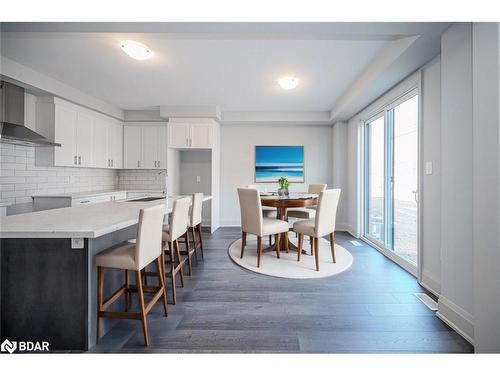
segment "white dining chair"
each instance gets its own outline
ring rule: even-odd
[[[272,218],[276,219],[277,217],[277,209],[273,207],[269,207],[263,206],[262,209],[262,214],[263,216],[268,218]],[[249,184],[248,186],[247,184],[247,188],[254,189],[258,190],[260,194],[260,189],[258,185],[254,184]]]
[[[287,210],[287,218],[311,219],[315,217],[317,207],[315,206],[305,208],[295,208]],[[308,193],[320,195],[319,194],[327,188],[327,184],[309,184],[308,189]]]
[[[287,222],[282,220],[271,218],[263,217],[262,212],[262,206],[258,190],[246,188],[239,188],[238,191],[241,214],[242,237],[241,252],[241,259],[244,254],[244,249],[246,245],[247,234],[252,234],[257,236],[257,267],[260,267],[262,252],[262,237],[275,235],[275,247],[277,257],[280,258],[279,246],[281,233],[288,233],[289,227]]]
[[[300,261],[303,244],[303,237],[308,235],[311,239],[314,252],[316,267],[316,271],[319,271],[319,242],[322,237],[329,235],[330,241],[332,260],[334,264],[336,262],[334,245],[335,243],[335,234],[336,214],[341,191],[341,189],[329,189],[321,192],[319,196],[319,201],[315,218],[308,219],[295,222],[293,226],[293,231],[298,233],[298,254],[297,261]]]

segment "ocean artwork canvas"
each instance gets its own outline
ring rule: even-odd
[[[290,183],[297,182],[304,182],[304,146],[256,146],[255,151],[255,182],[259,183],[268,182],[277,182],[280,177],[286,178]]]

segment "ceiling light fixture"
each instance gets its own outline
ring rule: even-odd
[[[297,86],[299,82],[298,78],[291,76],[287,76],[278,80],[278,82],[282,89],[288,90],[292,90],[293,89]]]
[[[153,52],[146,46],[138,42],[133,41],[129,40],[125,40],[120,43],[120,45],[123,51],[129,56],[134,59],[139,60],[145,60],[150,58],[153,56]]]

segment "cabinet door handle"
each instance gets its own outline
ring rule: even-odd
[[[108,159],[108,167],[110,167],[110,159]]]
[[[160,161],[158,161],[158,167],[160,167]]]
[[[77,165],[77,157],[75,154],[74,159],[74,164]]]
[[[78,156],[78,164],[81,165],[81,156]]]
[[[140,161],[137,161],[137,167],[140,168]]]
[[[111,167],[115,166],[114,165],[114,161],[115,160],[111,159]]]

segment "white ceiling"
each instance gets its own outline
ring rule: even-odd
[[[345,108],[347,97],[358,107],[368,104],[369,97],[384,91],[439,52],[439,36],[448,25],[411,23],[405,24],[375,23],[343,24],[328,24],[3,24],[1,55],[122,109],[150,109],[163,105],[186,106],[219,106],[223,112],[300,112],[329,111],[342,104],[341,116],[346,116],[362,108]],[[124,39],[132,39],[148,45],[156,55],[148,61],[134,61],[121,51],[118,43]],[[301,83],[295,90],[287,91],[280,89],[276,82],[282,75],[296,75]],[[378,70],[376,76],[367,74],[375,66]],[[353,87],[359,87],[357,97],[353,99]],[[400,42],[410,36],[415,37],[407,43]]]

